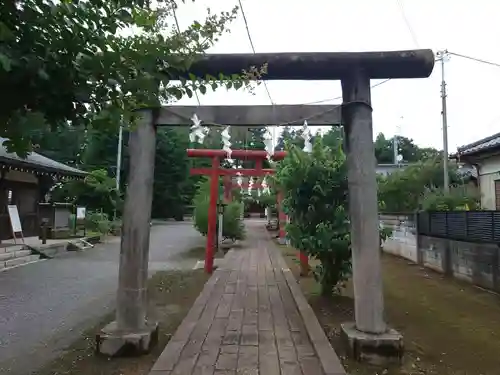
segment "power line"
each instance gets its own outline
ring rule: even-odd
[[[489,65],[497,67],[500,67],[500,64],[482,59],[473,57],[470,56],[457,53],[446,51],[449,55],[452,55],[463,58],[478,62]]]
[[[406,15],[404,8],[403,1],[401,0],[397,0],[397,1],[401,14],[406,25],[413,41],[417,48],[421,48],[419,46],[418,40],[414,31]]]
[[[172,8],[175,22],[178,34],[180,35],[181,33],[179,22],[176,13],[176,5],[174,4]],[[201,103],[198,94],[196,90],[193,90],[197,101],[198,105],[201,106]]]
[[[308,105],[319,104],[324,103],[330,101],[338,100],[344,98],[341,96],[337,96],[339,97],[325,99],[314,101],[300,104],[303,105]],[[375,84],[371,86],[371,90],[372,89],[388,82],[392,80],[389,78]]]
[[[253,53],[256,54],[256,50],[253,41],[250,31],[248,23],[245,12],[243,7],[242,0],[238,0],[240,9],[241,9],[242,14],[247,34]],[[272,105],[274,105],[275,104],[270,93],[268,86],[266,82],[267,81],[263,81],[266,92]]]

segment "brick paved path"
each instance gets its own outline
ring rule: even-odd
[[[310,308],[301,293],[297,302],[296,294],[299,287],[294,281],[296,288],[289,288],[291,274],[285,275],[287,269],[281,254],[268,239],[263,222],[247,221],[247,227],[249,248],[228,252],[225,264],[216,270],[153,368],[150,375],[227,375],[231,374],[290,375],[340,375],[345,373]],[[304,307],[310,315],[304,323]]]

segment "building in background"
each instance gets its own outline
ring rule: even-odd
[[[380,175],[386,176],[391,174],[395,172],[396,171],[404,169],[411,164],[407,163],[402,163],[394,164],[390,163],[392,164],[377,164],[376,169],[376,173]]]
[[[481,195],[481,208],[488,210],[500,210],[500,133],[498,133],[464,146],[458,147],[457,153],[451,157],[455,159],[462,165],[462,169],[470,172],[472,176],[477,176],[478,184]]]
[[[0,241],[12,238],[12,233],[9,216],[7,210],[7,205],[17,205],[23,232],[25,237],[38,236],[40,223],[39,216],[39,204],[53,185],[66,178],[84,178],[87,173],[45,157],[34,152],[30,152],[26,158],[21,158],[14,153],[9,153],[3,143],[5,139],[0,137]]]

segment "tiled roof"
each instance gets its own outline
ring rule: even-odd
[[[475,154],[483,152],[488,151],[495,148],[500,147],[500,133],[498,133],[483,139],[477,141],[467,145],[462,146],[457,148],[457,154],[462,155]]]
[[[37,153],[33,152],[28,153],[27,158],[20,158],[17,154],[8,152],[6,147],[3,144],[7,139],[0,137],[0,160],[4,160],[6,162],[16,163],[20,163],[30,165],[34,168],[49,170],[54,172],[58,172],[63,174],[75,176],[82,176],[86,175],[86,172],[80,170],[69,166],[59,162],[55,161]]]

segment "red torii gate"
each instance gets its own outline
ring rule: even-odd
[[[224,197],[227,201],[231,199],[231,194],[232,184],[230,180],[230,176],[253,176],[258,177],[270,174],[274,174],[274,169],[263,169],[263,162],[268,156],[267,152],[263,150],[233,150],[231,153],[231,158],[241,160],[255,160],[256,164],[255,168],[237,169],[232,169],[220,168],[220,163],[221,159],[225,159],[229,157],[225,150],[201,149],[187,149],[187,157],[203,157],[212,159],[212,168],[192,168],[189,172],[193,175],[205,175],[210,176],[210,195],[208,217],[208,229],[206,245],[205,266],[205,271],[212,274],[213,268],[213,262],[215,243],[215,237],[217,218],[217,205],[219,186],[219,176],[223,176],[224,180]],[[280,238],[285,238],[285,232],[284,225],[286,221],[286,215],[282,212],[281,205],[282,194],[278,194],[277,200],[280,225],[279,232]],[[281,160],[286,156],[286,152],[282,151],[278,151],[273,154],[271,158],[276,161]],[[300,255],[301,264],[307,266],[307,256],[301,252]]]

